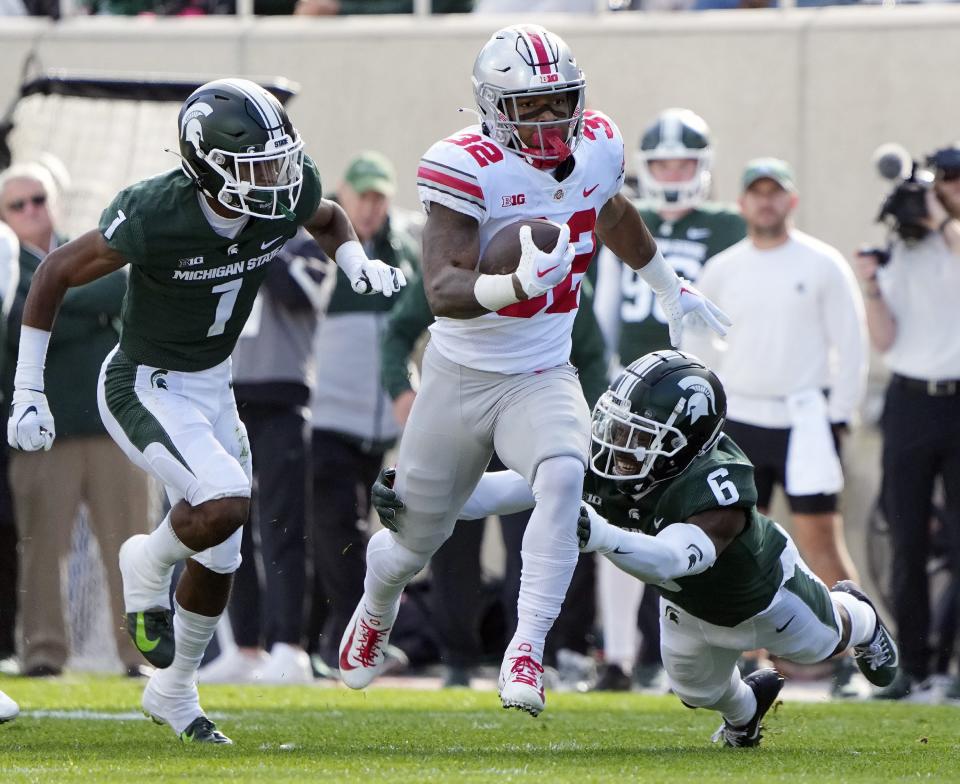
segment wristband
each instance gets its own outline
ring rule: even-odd
[[[42,393],[44,389],[44,383],[43,374],[48,346],[51,335],[50,331],[23,325],[21,329],[18,358],[14,382],[14,389],[28,389]]]
[[[344,271],[351,283],[361,276],[363,264],[369,260],[361,244],[355,240],[349,240],[338,247],[335,252],[335,263]]]
[[[513,274],[500,275],[480,274],[477,279],[474,286],[474,295],[478,303],[483,307],[492,312],[496,312],[502,308],[520,301],[516,294],[513,282]]]
[[[676,272],[665,260],[661,252],[658,248],[652,259],[643,267],[636,271],[655,293],[663,293],[672,291],[680,288],[680,280]]]

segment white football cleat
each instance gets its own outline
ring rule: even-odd
[[[157,670],[149,679],[143,693],[141,701],[143,712],[156,723],[169,725],[179,736],[197,717],[204,715],[199,702],[199,693],[195,683],[188,687],[170,681],[169,670]]]
[[[339,653],[339,671],[341,679],[349,688],[361,689],[367,686],[379,673],[383,666],[390,633],[399,609],[399,598],[392,612],[382,615],[374,615],[365,609],[365,595],[360,601],[342,637]]]
[[[272,647],[270,653],[259,668],[252,673],[252,679],[256,682],[267,684],[311,684],[315,681],[308,654],[301,648],[285,643],[276,642]]]
[[[18,704],[4,693],[0,690],[0,724],[14,720],[19,715],[19,708]]]
[[[144,551],[149,536],[145,534],[138,534],[128,538],[120,548],[118,559],[122,577],[125,612],[129,614],[160,608],[171,610],[170,587],[173,571],[173,566],[166,569],[159,569],[150,564]]]
[[[518,647],[507,651],[502,664],[498,680],[500,698],[504,708],[514,708],[525,711],[536,718],[545,706],[545,690],[543,684],[544,666],[532,656],[532,646],[528,643],[521,643]]]

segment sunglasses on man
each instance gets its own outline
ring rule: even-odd
[[[47,194],[38,194],[31,197],[23,199],[19,199],[12,201],[5,206],[5,209],[14,212],[20,212],[24,210],[29,203],[36,207],[41,207],[45,205],[47,201]]]

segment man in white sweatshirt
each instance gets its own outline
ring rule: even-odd
[[[725,430],[744,450],[756,467],[758,507],[766,512],[776,483],[784,486],[792,515],[794,539],[814,572],[828,584],[857,577],[845,543],[837,503],[844,481],[839,461],[840,441],[864,392],[868,362],[863,302],[851,270],[838,250],[792,227],[792,216],[799,202],[794,176],[788,164],[775,158],[751,160],[744,172],[740,205],[749,236],[707,262],[697,286],[732,318],[734,324],[722,344],[701,332],[687,338],[683,346],[713,366],[727,389],[729,408]]]

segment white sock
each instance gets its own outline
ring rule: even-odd
[[[398,541],[391,531],[382,529],[371,537],[368,543],[366,555],[367,568],[364,583],[364,600],[367,611],[374,615],[387,616],[395,613],[400,596],[407,584],[428,562],[430,555],[413,552]]]
[[[735,727],[741,727],[750,721],[757,709],[756,695],[753,691],[742,679],[738,669],[734,667],[728,687],[722,697],[713,705],[708,707],[721,713],[726,721]]]
[[[145,550],[151,562],[161,570],[171,569],[177,563],[199,552],[191,549],[182,543],[173,531],[170,520],[171,515],[169,511],[164,519],[154,531],[149,535],[146,543]]]
[[[584,471],[582,463],[574,457],[564,456],[549,459],[540,464],[532,489],[537,502],[524,533],[521,552],[523,562],[518,607],[518,627],[507,650],[516,649],[522,643],[529,643],[535,660],[542,661],[545,639],[559,613],[579,557],[576,533]]]
[[[173,663],[165,670],[170,676],[168,682],[191,688],[197,681],[196,674],[205,651],[216,630],[220,615],[213,617],[198,614],[184,609],[175,601],[174,629],[176,650]]]
[[[176,645],[174,661],[168,668],[156,670],[151,677],[148,688],[161,702],[160,707],[162,716],[178,735],[202,713],[197,686],[197,671],[206,648],[214,634],[219,618],[200,615],[183,609],[175,601],[174,629]]]
[[[858,646],[868,644],[873,638],[877,623],[877,617],[873,608],[865,602],[846,592],[837,591],[830,594],[834,602],[846,610],[850,620],[850,646]]]

